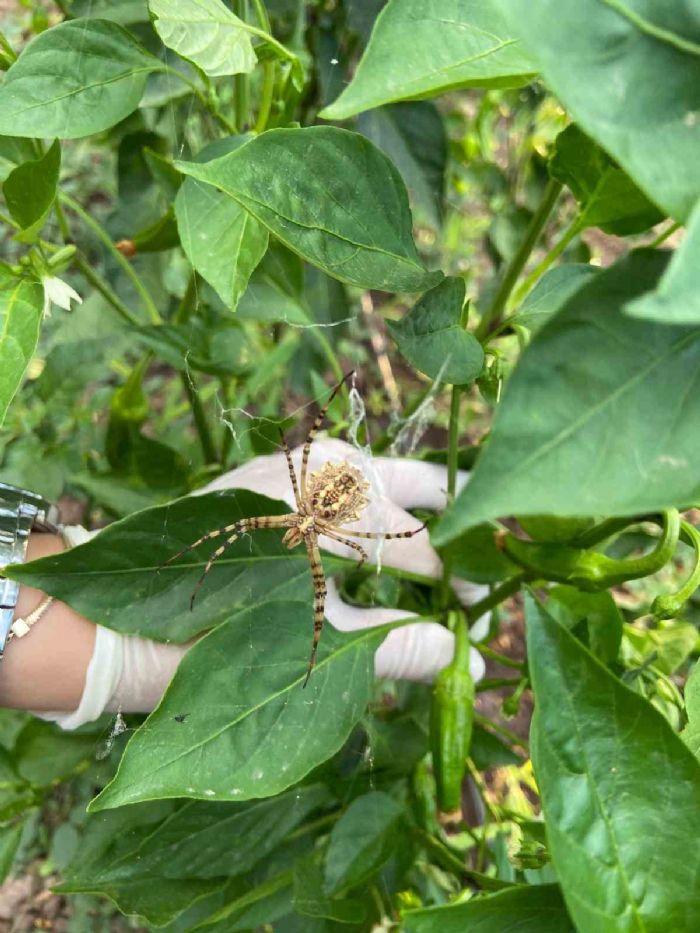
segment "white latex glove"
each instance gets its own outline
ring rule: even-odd
[[[78,709],[73,713],[42,713],[68,730],[97,718],[103,711],[148,712],[154,708],[189,646],[160,643],[132,636],[126,636],[98,625],[95,649],[87,671],[85,689]],[[442,466],[413,460],[378,457],[366,458],[357,448],[338,440],[318,439],[312,447],[308,471],[318,470],[325,462],[346,461],[361,469],[371,486],[370,502],[358,522],[345,526],[350,530],[381,531],[405,531],[417,527],[418,521],[405,510],[409,508],[440,510],[446,505],[447,470]],[[454,635],[437,622],[415,622],[390,632],[375,654],[375,670],[378,677],[429,681],[453,659]],[[241,487],[286,502],[293,511],[296,507],[284,453],[261,456],[211,482],[195,494]],[[415,573],[439,579],[443,568],[425,530],[413,538],[384,541],[360,539],[371,561]],[[352,607],[341,600],[333,579],[327,579],[326,619],[340,631],[350,631],[414,617],[412,613],[397,609]],[[453,578],[452,584],[462,604],[469,605],[484,596],[487,588]],[[323,549],[347,558],[358,559],[357,552],[322,535],[318,540]],[[94,535],[77,526],[64,530],[71,545],[82,543]],[[474,648],[469,659],[472,676],[478,681],[484,674],[484,661]],[[487,635],[489,619],[486,615],[472,627],[471,636],[476,642]],[[301,446],[291,453],[299,476],[301,461]],[[465,485],[469,474],[458,474],[457,492]]]

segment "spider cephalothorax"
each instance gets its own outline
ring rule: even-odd
[[[346,462],[324,464],[320,470],[310,474],[307,482],[307,469],[311,444],[322,423],[329,406],[342,385],[353,373],[336,386],[326,404],[318,414],[310,430],[303,448],[300,478],[298,483],[288,446],[282,436],[282,445],[286,457],[297,510],[285,515],[267,516],[243,519],[208,533],[172,557],[167,564],[206,541],[224,534],[228,535],[225,543],[216,549],[209,559],[192,595],[191,604],[212,565],[240,535],[258,528],[285,528],[284,543],[290,548],[305,543],[311,567],[314,592],[314,633],[311,654],[304,683],[305,687],[314,666],[318,644],[324,620],[325,597],[327,592],[318,543],[318,536],[323,535],[348,546],[361,555],[361,564],[368,556],[362,547],[348,537],[371,539],[409,538],[423,529],[424,525],[411,531],[390,533],[350,531],[341,526],[359,519],[368,502],[369,485],[359,469]]]

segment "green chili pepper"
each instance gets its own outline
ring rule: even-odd
[[[653,615],[658,619],[669,619],[676,618],[681,612],[685,604],[700,585],[700,534],[694,526],[685,520],[681,520],[681,538],[694,549],[695,566],[686,581],[676,593],[658,596],[654,601],[651,608]]]
[[[468,629],[462,612],[450,612],[447,623],[455,636],[455,653],[452,663],[438,674],[434,685],[431,712],[431,743],[438,804],[441,810],[446,812],[459,809],[461,805],[461,789],[471,742],[475,688],[469,665],[470,646]]]
[[[680,527],[680,518],[677,510],[671,509],[663,512],[663,529],[656,546],[650,553],[638,558],[614,559],[600,552],[551,544],[526,541],[511,534],[499,535],[497,542],[510,559],[529,572],[543,579],[573,585],[583,590],[594,591],[653,574],[659,570],[672,559],[678,542]]]

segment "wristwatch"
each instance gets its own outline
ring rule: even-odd
[[[29,535],[32,530],[54,533],[59,531],[60,514],[56,506],[37,494],[5,483],[0,483],[0,568],[10,564],[23,562],[26,557]],[[0,660],[2,658],[8,634],[12,625],[20,586],[18,582],[0,576]]]

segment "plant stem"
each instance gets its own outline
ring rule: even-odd
[[[205,463],[210,464],[218,462],[218,458],[207,418],[191,373],[183,372],[180,377],[191,408]]]
[[[683,225],[679,222],[674,222],[654,239],[651,243],[648,244],[646,248],[654,249],[661,245],[662,243]]]
[[[125,321],[134,326],[140,326],[141,323],[114,291],[108,283],[90,264],[82,254],[77,252],[74,260],[80,271],[87,280],[109,303]],[[71,243],[73,239],[69,225],[60,202],[56,200],[54,206],[56,216],[60,231],[66,243]]]
[[[475,685],[476,692],[483,692],[504,687],[514,687],[521,683],[521,678],[507,678],[484,678]],[[480,645],[478,649],[481,653],[482,648]]]
[[[315,325],[312,329],[313,334],[327,358],[335,377],[339,381],[343,379],[344,373],[338,358],[333,347],[323,332],[323,328]],[[347,396],[347,387],[344,386],[345,391]]]
[[[115,260],[131,281],[139,295],[146,310],[152,322],[156,324],[162,324],[162,319],[148,291],[128,260],[119,252],[104,228],[85,211],[79,203],[66,193],[62,192],[58,195],[62,202],[81,218],[108,250]]]
[[[132,313],[104,279],[94,270],[86,259],[80,253],[76,253],[75,261],[80,271],[87,280],[109,303],[125,321],[132,325],[137,326],[141,326],[141,321],[136,317]]]
[[[263,68],[263,77],[257,117],[254,130],[257,134],[264,131],[268,122],[274,97],[274,93],[276,73],[276,64],[274,60],[264,61]],[[259,25],[268,34],[271,28],[267,11],[262,0],[252,0],[255,10]]]
[[[509,298],[510,294],[536,243],[557,200],[562,188],[562,183],[554,179],[549,179],[541,203],[533,216],[520,246],[508,265],[490,307],[485,312],[476,331],[476,336],[483,341],[497,324]]]
[[[524,582],[531,578],[524,572],[517,574],[497,587],[487,596],[468,607],[466,611],[468,622],[472,624],[477,621],[480,617],[518,591]]]
[[[528,748],[528,742],[504,726],[478,713],[474,713],[474,719],[475,723],[500,735],[511,743],[516,744],[527,750]]]
[[[245,132],[249,127],[250,122],[249,79],[248,74],[244,73],[239,73],[234,76],[234,100],[236,124],[240,133]],[[249,12],[248,7],[248,0],[236,0],[234,7],[236,15],[246,24]]]
[[[452,385],[451,395],[448,434],[447,469],[447,507],[453,502],[455,497],[459,446],[459,417],[462,386]],[[443,559],[442,593],[443,609],[448,607],[450,595],[450,582],[452,561],[450,553],[445,553]]]
[[[503,666],[523,671],[525,665],[521,662],[507,656],[485,645],[479,645],[479,651],[485,656]]]
[[[571,242],[583,229],[583,220],[580,214],[571,223],[560,239],[535,268],[523,281],[515,292],[513,298],[513,302],[516,306],[520,304],[538,280],[564,251]]]

